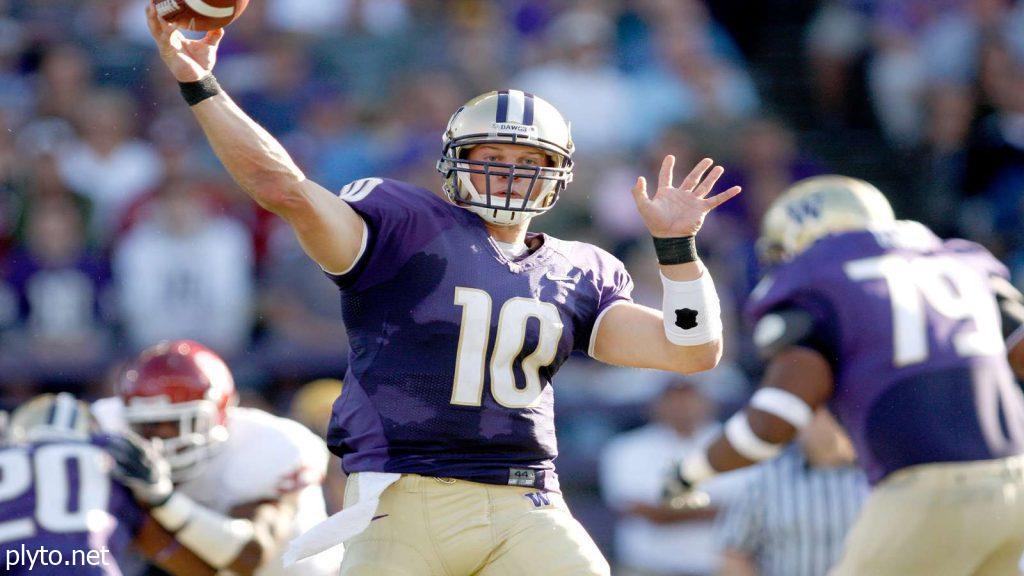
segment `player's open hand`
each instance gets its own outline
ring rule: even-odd
[[[714,162],[708,157],[697,164],[678,187],[673,187],[674,156],[668,154],[663,161],[659,175],[658,187],[653,197],[648,197],[646,179],[640,176],[632,190],[638,209],[652,236],[663,238],[691,236],[699,232],[707,213],[740,193],[738,185],[711,197],[711,192],[725,169],[720,166],[712,167]]]
[[[161,57],[179,82],[192,82],[200,80],[211,73],[216,61],[217,48],[225,32],[220,28],[210,31],[201,40],[191,40],[186,38],[176,25],[166,22],[160,18],[152,4],[148,2],[146,10],[149,29],[158,46]]]

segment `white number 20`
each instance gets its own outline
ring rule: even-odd
[[[26,449],[11,449],[0,452],[0,506],[10,506],[6,502],[22,495],[31,488],[33,475],[35,476],[35,503],[34,518],[24,518],[0,523],[0,543],[28,538],[35,534],[38,526],[50,532],[63,533],[88,531],[96,510],[107,510],[110,491],[110,479],[103,467],[103,451],[96,446],[81,444],[52,444],[38,448],[31,458]],[[69,460],[76,463],[79,489],[76,510],[69,509],[72,499],[68,492],[71,484],[67,464]]]
[[[503,304],[499,313],[498,328],[490,364],[491,392],[496,402],[508,408],[526,408],[536,406],[543,390],[538,370],[554,361],[563,326],[559,312],[553,304],[533,299],[517,297],[510,299]],[[461,330],[458,347],[451,404],[467,406],[481,406],[491,321],[492,300],[487,292],[477,289],[456,287],[454,304],[462,308]],[[521,361],[525,379],[525,388],[516,387],[513,365],[525,342],[527,323],[530,318],[538,318],[540,327],[536,350]]]
[[[953,337],[954,348],[960,356],[996,355],[1006,351],[1001,333],[998,309],[984,280],[976,274],[967,273],[951,259],[940,257],[924,257],[909,259],[894,254],[858,260],[846,264],[845,271],[852,280],[860,281],[883,278],[888,287],[892,309],[894,339],[894,365],[905,366],[925,361],[929,355],[925,302],[942,315],[955,320],[971,318],[974,330],[963,329]]]

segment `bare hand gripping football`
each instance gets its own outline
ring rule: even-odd
[[[146,10],[148,27],[158,46],[161,58],[168,67],[178,82],[196,82],[211,74],[216,61],[217,48],[224,35],[223,29],[219,28],[210,31],[200,40],[191,40],[185,37],[176,24],[165,21],[158,13],[157,8],[153,5],[149,5]]]
[[[152,5],[158,14],[164,21],[176,24],[188,30],[201,31],[209,31],[225,27],[239,17],[248,5],[248,0],[152,0]]]

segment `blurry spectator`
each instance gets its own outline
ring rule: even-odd
[[[105,86],[130,89],[138,84],[149,54],[149,47],[136,42],[132,42],[123,34],[122,24],[128,11],[134,9],[133,15],[138,19],[140,6],[131,0],[87,0],[80,2],[82,6],[73,22],[76,31],[89,51],[96,78]]]
[[[892,144],[908,148],[918,143],[923,118],[920,105],[926,81],[925,63],[920,50],[920,39],[926,27],[936,19],[939,10],[950,9],[963,2],[959,0],[882,0],[874,20],[875,53],[869,65],[867,78],[874,110],[884,133]]]
[[[162,340],[186,338],[201,341],[223,355],[231,357],[241,352],[248,343],[252,322],[253,294],[253,257],[250,237],[244,227],[236,221],[210,214],[206,190],[201,183],[177,179],[162,186],[154,200],[148,219],[139,222],[115,248],[112,258],[122,320],[131,350],[140,350]]]
[[[7,259],[5,279],[13,297],[8,303],[15,306],[13,313],[2,314],[14,322],[3,338],[3,351],[24,372],[38,380],[47,381],[61,375],[62,379],[84,379],[100,374],[112,351],[112,341],[108,320],[101,314],[110,278],[107,263],[86,248],[83,220],[78,209],[68,197],[50,197],[32,203],[26,218],[26,244]]]
[[[571,123],[573,137],[579,154],[592,155],[621,150],[623,143],[635,144],[642,136],[633,122],[635,110],[630,99],[630,89],[625,77],[614,67],[611,51],[612,25],[607,16],[596,10],[580,10],[565,13],[549,25],[545,37],[549,60],[523,70],[509,85],[539,95],[560,110]]]
[[[821,167],[804,156],[798,147],[795,134],[778,118],[764,116],[751,119],[742,126],[737,139],[738,158],[729,172],[729,177],[744,188],[743,200],[730,210],[741,217],[742,224],[750,234],[757,234],[762,217],[768,206],[781,192],[797,180],[822,173]]]
[[[86,108],[82,98],[92,90],[93,82],[92,77],[93,71],[89,55],[81,47],[68,44],[61,44],[48,47],[43,55],[38,72],[34,95],[37,101],[36,112],[38,117],[54,116],[71,121]]]
[[[20,124],[32,111],[34,103],[30,82],[19,72],[19,57],[28,42],[27,32],[22,24],[6,15],[8,0],[0,0],[0,116],[5,116],[8,125]]]
[[[343,382],[336,379],[320,379],[305,384],[292,399],[288,413],[288,417],[302,423],[323,439],[326,435],[333,404],[342,394]],[[342,508],[346,478],[339,457],[331,455],[327,470],[327,477],[323,485],[328,514],[332,514]]]
[[[698,149],[696,142],[699,138],[688,128],[681,125],[675,125],[653,135],[656,140],[647,142],[647,146],[639,157],[627,156],[606,162],[601,168],[600,177],[595,181],[590,201],[590,215],[593,222],[605,236],[606,247],[621,259],[629,247],[638,242],[648,243],[648,233],[627,191],[635,184],[636,173],[652,173],[657,171],[665,155],[672,154],[676,156],[676,165],[695,165],[707,151]],[[650,306],[650,302],[638,300]]]
[[[760,104],[755,86],[746,71],[715,53],[705,16],[705,21],[699,26],[702,20],[663,23],[657,28],[654,38],[657,47],[656,60],[631,77],[632,111],[638,124],[634,129],[640,136],[658,133],[670,124],[682,122],[699,122],[713,124],[743,118],[755,112]]]
[[[285,37],[270,37],[263,45],[259,70],[257,88],[240,96],[240,103],[254,119],[272,133],[286,133],[297,126],[301,112],[315,97],[320,84],[312,75],[313,62],[307,44],[299,38]]]
[[[745,487],[746,475],[728,474],[717,478],[706,486],[712,505],[701,509],[672,509],[661,503],[661,487],[667,470],[673,461],[698,448],[715,435],[719,427],[714,420],[714,405],[693,380],[673,374],[662,392],[651,404],[652,422],[648,425],[615,438],[607,445],[601,460],[602,490],[606,503],[621,514],[616,533],[617,576],[710,576],[718,568],[719,554],[714,542],[713,521],[718,509],[734,499]]]
[[[163,169],[160,159],[151,145],[135,138],[135,103],[126,92],[112,90],[99,90],[84,96],[80,94],[76,97],[77,107],[74,121],[82,141],[70,145],[58,152],[58,163],[62,179],[73,190],[94,202],[90,232],[102,242],[106,243],[125,209],[133,199],[154,187],[160,179]]]
[[[459,94],[480,93],[499,88],[509,87],[506,71],[516,65],[533,64],[538,60],[540,49],[535,37],[550,16],[550,12],[546,7],[534,2],[510,3],[499,5],[495,3],[474,2],[463,4],[473,9],[459,11],[453,20],[448,49],[454,68],[462,79]],[[516,23],[516,28],[512,29],[506,23],[509,19]],[[514,43],[518,49],[511,51],[505,48]]]
[[[1024,227],[1020,224],[1024,213],[1024,59],[1018,60],[1005,44],[995,42],[987,45],[983,62],[983,82],[987,89],[993,111],[977,122],[968,142],[963,186],[966,195],[978,198],[973,205],[984,207],[987,216],[978,226],[978,220],[962,222],[965,232],[1003,254],[1024,246]]]
[[[35,204],[48,202],[71,203],[79,213],[83,226],[82,232],[90,245],[96,244],[86,228],[93,208],[89,199],[70,190],[61,177],[56,153],[74,139],[73,130],[67,122],[52,117],[33,122],[20,130],[15,145],[15,153],[18,161],[14,167],[13,193],[4,199],[0,199],[0,205],[10,209],[14,218],[15,243],[26,244],[26,229],[29,212]]]
[[[239,381],[250,380],[249,384],[258,384],[256,377],[269,378],[306,379],[317,375],[342,374],[347,366],[347,338],[345,328],[339,316],[340,295],[336,286],[325,277],[323,271],[306,256],[290,228],[277,219],[270,238],[263,274],[259,305],[264,329],[261,338],[253,347],[253,354],[246,356],[247,370],[238,370]]]
[[[990,38],[1009,39],[1020,32],[1012,27],[1015,20],[1011,16],[1012,0],[888,0],[881,2],[876,19],[877,52],[869,69],[869,82],[875,112],[887,137],[896,145],[907,148],[919,144],[925,132],[924,103],[930,86],[937,84],[962,84],[972,82],[977,76],[978,56],[983,50],[983,44]]]
[[[17,210],[16,186],[19,175],[19,170],[23,168],[18,166],[19,160],[12,135],[7,126],[5,114],[0,109],[0,258],[1,260],[12,239],[16,222]]]
[[[805,44],[810,67],[813,94],[824,122],[828,125],[849,125],[851,117],[861,105],[852,98],[856,94],[857,68],[871,47],[870,24],[871,10],[875,0],[825,0],[818,9],[806,30]]]
[[[911,218],[925,222],[942,237],[955,235],[958,213],[948,208],[956,205],[961,199],[966,157],[966,147],[977,100],[973,87],[965,85],[937,84],[929,92],[927,103],[927,115],[929,119],[925,135],[924,157],[918,180],[918,189],[913,196],[917,201],[914,205],[909,205],[899,212]]]
[[[382,127],[384,144],[389,164],[386,175],[437,191],[441,183],[434,167],[439,151],[437,135],[445,129],[452,109],[457,109],[463,99],[456,79],[450,74],[443,72],[420,72],[406,75],[396,82],[396,91],[391,109],[398,112],[387,119],[388,124]],[[415,102],[416,106],[406,106],[406,102]]]
[[[343,30],[347,33],[362,31],[377,35],[395,32],[407,24],[410,16],[406,0],[333,0],[327,3],[320,0],[269,0],[267,11],[268,21],[274,27],[284,31],[308,33],[326,33]]]
[[[377,175],[384,164],[383,157],[384,148],[377,135],[371,132],[360,117],[361,111],[355,102],[337,93],[326,95],[311,102],[302,112],[299,125],[283,139],[300,164],[308,171],[311,177],[330,190],[340,190],[343,186],[356,179]],[[435,148],[437,148],[435,131]]]
[[[855,455],[851,444],[844,431],[827,410],[821,409],[800,435],[797,443],[789,447],[777,457],[754,468],[747,488],[741,497],[726,507],[717,527],[723,550],[723,563],[718,576],[825,576],[841,555],[846,535],[857,516],[869,489],[865,475],[854,463]]]

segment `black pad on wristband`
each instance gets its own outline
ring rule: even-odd
[[[693,262],[698,259],[695,242],[695,236],[685,236],[687,237],[666,238],[652,237],[658,261],[662,265],[672,265]]]
[[[218,94],[222,91],[216,78],[211,74],[198,81],[192,82],[179,82],[179,86],[182,95],[190,107]]]

